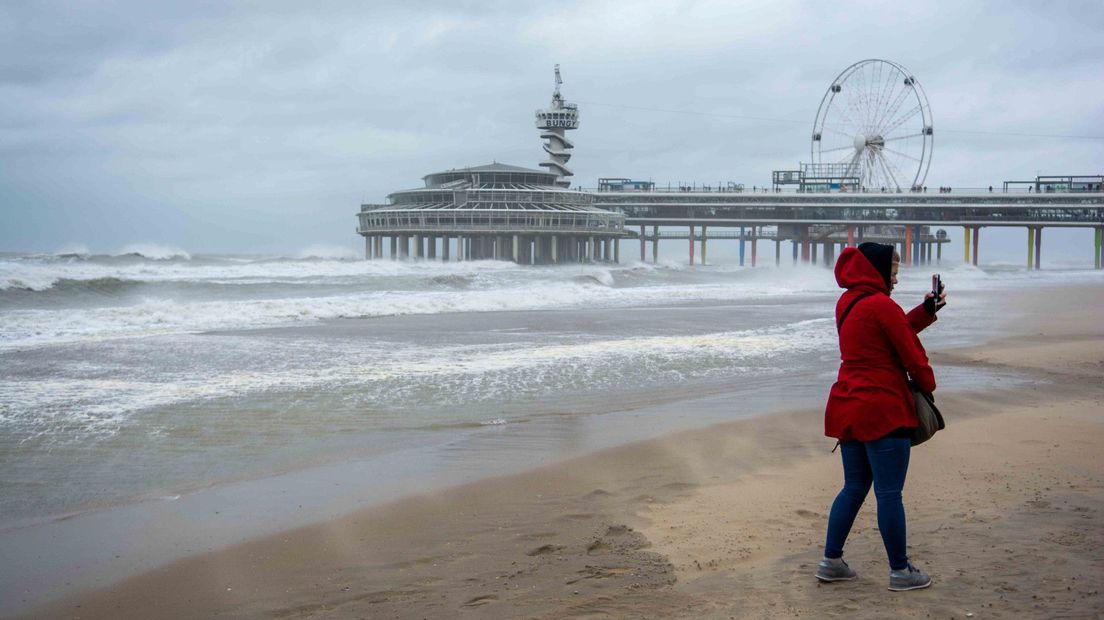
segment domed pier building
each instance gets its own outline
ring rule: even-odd
[[[578,128],[578,107],[562,100],[559,90],[561,79],[556,65],[556,89],[550,107],[536,112],[536,123],[550,159],[539,164],[548,171],[496,163],[429,174],[424,177],[425,187],[398,191],[388,195],[388,204],[367,204],[360,206],[358,233],[365,238],[367,259],[410,257],[459,261],[485,259],[511,260],[523,264],[546,264],[597,261],[620,262],[618,240],[625,235],[625,215],[595,207],[593,193],[569,189],[572,172],[566,165],[573,145],[564,135],[565,130]]]

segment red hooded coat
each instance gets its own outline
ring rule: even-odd
[[[890,298],[886,282],[866,257],[855,248],[847,248],[840,254],[835,266],[835,276],[840,287],[847,289],[836,304],[837,325],[841,315],[857,296],[871,294],[855,304],[843,324],[839,334],[841,362],[837,380],[831,389],[825,413],[825,435],[841,440],[874,441],[899,428],[918,426],[913,397],[907,382],[906,371],[923,391],[932,392],[936,387],[934,375],[917,333],[936,320],[919,305],[907,314]]]

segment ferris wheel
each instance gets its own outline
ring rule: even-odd
[[[832,83],[822,99],[814,126],[811,148],[812,163],[829,166],[837,171],[834,175],[857,178],[861,187],[869,191],[886,190],[919,190],[924,184],[930,163],[933,145],[933,131],[930,106],[921,85],[904,66],[887,60],[867,59],[849,66]]]

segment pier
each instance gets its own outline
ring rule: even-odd
[[[696,255],[706,260],[708,239],[734,240],[740,244],[740,263],[744,264],[745,244],[751,245],[751,264],[755,266],[757,242],[764,239],[775,243],[775,263],[780,263],[781,241],[792,241],[794,261],[818,262],[818,256],[829,265],[840,248],[870,240],[897,245],[904,264],[924,264],[942,259],[942,245],[949,241],[946,228],[962,227],[964,236],[964,262],[977,266],[980,254],[980,229],[987,227],[1017,227],[1025,229],[1028,269],[1041,267],[1043,229],[1050,227],[1094,229],[1094,268],[1102,268],[1101,244],[1104,239],[1104,192],[1004,193],[975,192],[961,193],[953,191],[936,193],[781,193],[756,193],[720,191],[594,191],[594,206],[623,214],[628,235],[640,242],[641,260],[646,260],[646,243],[652,242],[651,260],[658,261],[658,240],[688,239],[688,263],[695,264]]]
[[[914,76],[898,64],[872,58],[850,66],[830,85],[818,113],[817,126],[811,152],[814,161],[794,170],[773,171],[771,190],[746,192],[742,183],[657,187],[657,183],[618,177],[600,178],[597,189],[571,189],[569,164],[575,144],[565,134],[579,126],[579,107],[562,99],[559,65],[555,69],[555,88],[550,105],[534,113],[547,158],[537,170],[498,163],[435,173],[423,177],[424,187],[390,193],[387,204],[361,204],[356,232],[365,238],[365,258],[448,260],[498,259],[530,264],[601,261],[620,262],[621,239],[638,242],[640,261],[647,261],[649,241],[652,261],[658,263],[661,240],[686,239],[689,265],[707,262],[709,240],[738,243],[739,265],[757,266],[760,241],[773,242],[774,264],[782,263],[782,242],[791,242],[791,261],[831,265],[840,249],[869,240],[896,245],[905,265],[939,262],[950,239],[947,228],[963,228],[963,262],[977,266],[981,253],[980,230],[987,227],[1017,227],[1026,230],[1026,267],[1040,269],[1044,228],[1088,228],[1094,230],[1094,266],[1099,270],[1104,262],[1104,175],[1039,176],[1030,181],[1005,181],[1000,191],[941,187],[929,194],[925,183],[934,135],[926,98]],[[921,111],[912,134],[895,135],[900,122],[847,139],[843,146],[824,150],[826,136],[847,133],[833,128],[833,101],[851,79],[870,66],[882,67],[902,81],[891,83],[903,98],[915,97]],[[897,178],[904,165],[891,159],[904,146],[885,147],[886,142],[916,138],[915,173],[903,183]],[[848,162],[825,163],[818,158],[829,152],[846,152]]]

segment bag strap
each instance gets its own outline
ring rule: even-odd
[[[863,299],[874,294],[869,292],[867,293],[862,293],[854,299],[851,302],[844,311],[837,322],[837,332],[841,329],[843,322],[856,304]]]

